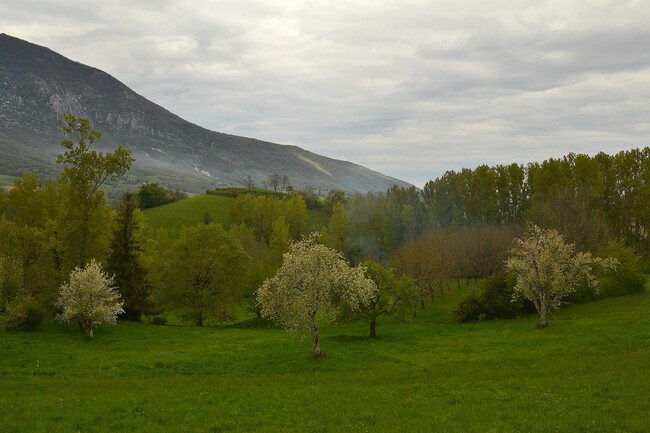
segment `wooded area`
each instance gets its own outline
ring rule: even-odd
[[[462,280],[492,277],[502,272],[514,241],[531,224],[554,230],[578,251],[615,259],[620,263],[615,276],[600,275],[603,280],[618,278],[605,293],[622,294],[642,289],[642,265],[650,263],[647,230],[650,214],[650,148],[631,150],[612,155],[570,155],[524,166],[515,164],[450,171],[426,184],[424,189],[392,187],[387,192],[348,195],[337,190],[320,199],[312,192],[295,190],[246,193],[244,188],[230,200],[230,226],[223,227],[207,215],[179,233],[165,229],[147,230],[140,206],[183,199],[182,193],[145,183],[137,193],[128,192],[108,206],[101,188],[104,180],[124,175],[132,160],[125,148],[104,154],[90,149],[94,141],[102,136],[85,121],[66,116],[63,128],[68,137],[63,143],[64,153],[58,158],[64,169],[60,179],[47,181],[25,173],[8,192],[0,192],[0,306],[7,328],[36,327],[42,317],[53,317],[58,292],[73,270],[83,268],[92,258],[112,276],[124,303],[124,318],[134,320],[172,312],[199,326],[233,320],[242,301],[261,317],[255,296],[265,280],[275,275],[292,243],[317,230],[321,244],[338,251],[354,266],[371,259],[373,266],[391,267],[397,278],[409,278],[418,286],[420,305],[462,284]],[[575,299],[588,300],[594,296],[578,289]],[[501,292],[510,293],[515,283],[507,283]],[[311,211],[323,216],[319,222],[309,217]],[[485,309],[481,314],[491,317],[484,302],[475,301]],[[376,268],[369,276],[385,274]]]

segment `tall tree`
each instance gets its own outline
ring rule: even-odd
[[[166,268],[163,273],[159,295],[159,299],[168,305],[179,309],[182,315],[197,326],[203,326],[208,319],[220,323],[233,317],[236,301],[241,298],[245,264],[249,258],[239,242],[230,235],[217,223],[201,224],[182,230],[179,238],[170,250],[165,261]]]
[[[329,246],[345,253],[346,252],[347,242],[349,234],[348,220],[343,203],[337,201],[333,206],[331,215],[328,223],[327,230],[326,242]]]
[[[120,144],[113,153],[105,153],[92,149],[93,144],[101,137],[101,132],[93,129],[88,118],[78,118],[68,113],[61,120],[62,129],[67,138],[62,141],[62,145],[66,150],[57,157],[57,163],[64,165],[61,181],[66,185],[65,196],[65,210],[62,218],[59,222],[60,246],[64,252],[64,257],[68,267],[83,266],[89,258],[105,254],[110,236],[110,225],[106,224],[109,214],[106,212],[104,194],[100,188],[108,180],[115,180],[124,175],[134,161],[129,151]]]
[[[139,208],[138,195],[127,191],[115,205],[117,215],[116,224],[111,244],[111,252],[108,259],[107,272],[114,274],[115,282],[124,300],[124,318],[128,320],[139,320],[141,314],[151,311],[150,287],[146,277],[146,270],[141,261],[142,245],[143,240],[142,231],[144,227],[144,217]]]

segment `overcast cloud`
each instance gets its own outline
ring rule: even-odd
[[[330,157],[349,160],[420,186],[448,170],[487,164],[538,161],[572,152],[594,154],[600,151],[611,152],[650,145],[650,1],[541,1],[457,0],[453,1],[321,0],[186,1],[180,0],[121,1],[5,0],[0,5],[0,31],[48,47],[72,59],[106,71],[142,95],[186,119],[213,130],[285,144],[293,144]]]

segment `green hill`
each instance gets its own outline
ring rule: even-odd
[[[155,230],[162,227],[172,230],[180,229],[183,225],[190,226],[201,222],[207,212],[212,220],[220,223],[225,227],[229,226],[230,222],[230,205],[233,199],[228,197],[209,195],[199,195],[193,197],[165,205],[143,210],[144,215],[146,219],[147,227]]]
[[[366,324],[323,326],[322,346],[329,356],[317,362],[309,357],[311,340],[292,340],[285,331],[269,326],[255,327],[246,322],[221,329],[122,323],[115,327],[99,327],[93,341],[86,341],[74,324],[47,323],[39,333],[0,333],[0,415],[4,432],[179,432],[534,432],[646,432],[650,430],[650,319],[650,294],[646,293],[580,305],[572,305],[560,310],[548,329],[536,329],[536,317],[458,325],[451,320],[451,310],[469,289],[443,296],[419,312],[411,325],[380,321],[377,340],[366,338]]]
[[[230,224],[230,206],[234,198],[230,197],[213,195],[199,195],[168,204],[144,210],[143,212],[146,219],[147,228],[154,230],[163,227],[169,230],[177,230],[184,225],[190,226],[201,222],[207,212],[213,221],[221,223],[226,229]],[[312,229],[319,229],[323,226],[327,225],[328,217],[323,210],[313,209],[308,211],[308,223]]]

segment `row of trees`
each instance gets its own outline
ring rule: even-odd
[[[643,255],[648,253],[647,227],[650,223],[650,148],[621,151],[615,155],[600,153],[592,157],[584,154],[570,154],[560,159],[549,159],[540,163],[531,163],[525,166],[515,164],[490,167],[483,165],[472,170],[450,171],[426,184],[422,192],[422,197],[429,223],[439,227],[474,225],[520,225],[527,221],[532,221],[544,227],[557,228],[566,238],[580,249],[594,251],[605,236],[622,237],[631,245],[636,246]]]

